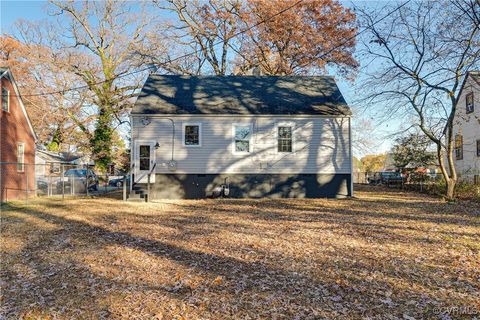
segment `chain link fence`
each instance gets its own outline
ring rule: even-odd
[[[442,174],[431,170],[433,171],[417,172],[411,172],[403,173],[390,171],[376,172],[353,172],[353,183],[358,184],[366,184],[374,186],[384,186],[390,188],[395,188],[409,191],[435,193],[441,193],[442,186],[444,183]]]
[[[355,184],[359,185],[380,186],[408,191],[424,193],[440,196],[444,196],[447,189],[442,173],[428,172],[410,172],[406,174],[401,174],[397,172],[376,172],[372,173],[360,172],[355,172],[353,175],[353,180]],[[474,175],[473,179],[463,179],[460,176],[455,188],[455,197],[459,199],[471,200],[476,201],[480,201],[480,177]]]
[[[27,201],[35,197],[55,197],[96,196],[100,196],[123,190],[123,198],[126,199],[126,193],[129,188],[130,180],[129,176],[123,173],[111,174],[100,174],[96,172],[93,166],[64,163],[27,164],[8,162],[0,163],[0,186],[1,202],[5,202],[13,200],[23,200]]]
[[[382,185],[390,187],[395,187],[415,189],[423,189],[424,186],[434,184],[443,180],[443,175],[434,171],[422,172],[412,172],[404,173],[389,171],[382,172],[353,172],[353,182],[357,184]]]

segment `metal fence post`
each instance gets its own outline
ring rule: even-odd
[[[75,174],[72,174],[70,178],[69,176],[68,178],[70,182],[70,185],[71,195],[75,195]]]
[[[38,198],[39,194],[38,187],[37,179],[38,181],[37,172],[37,166],[36,164],[32,165],[34,166],[34,185],[35,195],[34,193],[35,198]]]
[[[127,199],[127,191],[126,193],[127,187],[127,182],[126,175],[124,175],[123,178],[123,185],[122,183],[123,189],[123,201],[126,201]]]
[[[61,164],[61,171],[62,187],[62,201],[64,200],[65,196],[65,187],[64,170],[64,164]]]
[[[106,194],[108,191],[108,184],[109,180],[108,175],[108,171],[107,169],[104,183],[104,193]]]
[[[48,181],[47,190],[47,194],[48,196],[52,196],[53,193],[52,188],[52,176],[53,175],[49,174]]]
[[[148,203],[150,201],[149,197],[150,199],[150,183],[151,175],[149,172],[147,180],[147,201]]]
[[[28,201],[29,185],[29,178],[28,169],[28,165],[24,163],[23,165],[25,169],[26,175],[26,203],[28,206]]]
[[[88,198],[89,194],[89,168],[87,164],[86,169],[86,184],[85,182],[86,190],[86,195]]]

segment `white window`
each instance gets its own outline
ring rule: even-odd
[[[19,172],[23,172],[24,170],[24,143],[18,143],[17,146],[17,171]]]
[[[293,152],[293,130],[292,126],[288,126],[280,125],[278,126],[277,127],[277,151],[281,153],[289,153]]]
[[[466,113],[472,113],[474,110],[474,95],[472,91],[471,93],[467,94],[466,97]]]
[[[252,125],[248,124],[233,124],[233,154],[243,154],[251,152],[252,148],[251,142],[252,132]]]
[[[277,153],[295,153],[295,123],[291,121],[280,121],[276,123],[274,136],[275,135],[277,145],[276,150]]]
[[[187,124],[183,124],[183,146],[190,147],[200,147],[201,145],[201,140],[202,136],[201,129],[201,124],[199,123],[185,123]]]
[[[150,145],[140,145],[139,148],[139,170],[146,171],[150,170],[150,155],[151,149]]]
[[[61,172],[60,168],[61,170],[61,165],[58,163],[52,163],[51,166],[51,173],[59,173]]]
[[[4,86],[2,86],[2,110],[8,112],[10,111],[10,91]]]
[[[456,160],[462,160],[463,158],[463,137],[461,134],[457,134],[455,137],[455,150]]]

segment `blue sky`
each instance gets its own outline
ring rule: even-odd
[[[48,1],[7,1],[1,0],[0,2],[1,22],[0,20],[1,33],[11,33],[14,29],[14,24],[18,19],[31,20],[39,20],[53,18],[48,16],[46,9],[48,5]],[[402,124],[402,119],[391,119],[383,122],[375,121],[380,117],[376,114],[376,110],[369,110],[363,111],[360,109],[356,109],[354,115],[353,121],[359,123],[366,118],[372,121],[373,129],[370,136],[374,137],[372,151],[374,153],[387,152],[391,147],[392,143],[392,139],[386,136],[398,131]],[[361,73],[355,84],[338,78],[338,84],[348,103],[352,103],[358,95],[358,87],[361,77]],[[356,1],[356,5],[374,5],[379,2],[365,1]],[[345,5],[351,6],[351,2],[344,1]],[[360,130],[365,128],[356,128]]]
[[[10,1],[0,0],[1,24],[1,29],[2,33],[7,33],[11,32],[14,23],[17,19],[34,20],[44,19],[47,16],[44,8],[47,3],[46,1]]]

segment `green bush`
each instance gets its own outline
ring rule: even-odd
[[[455,191],[455,197],[459,199],[465,200],[469,200],[480,201],[480,185],[471,183],[471,182],[460,181],[457,184]],[[428,193],[441,196],[445,195],[446,189],[446,184],[444,179],[438,179],[435,183],[427,185],[425,189]]]
[[[467,182],[459,182],[456,187],[456,197],[460,199],[468,199],[473,200],[480,201],[480,185]]]

